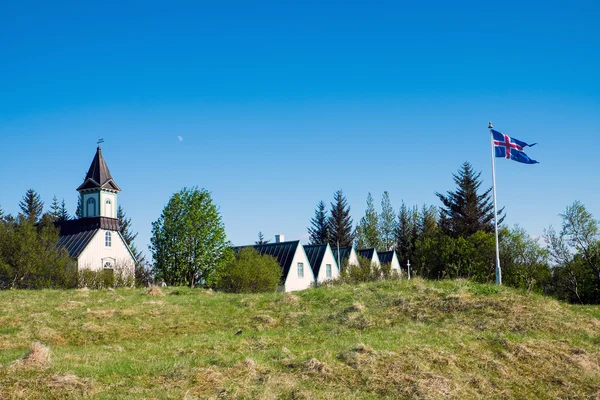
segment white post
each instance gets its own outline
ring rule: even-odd
[[[501,269],[499,255],[498,225],[497,208],[496,186],[495,169],[495,152],[493,134],[491,129],[493,128],[491,120],[488,127],[490,130],[490,143],[491,147],[492,169],[493,191],[494,215],[495,234],[496,254],[496,284],[501,286],[502,282]]]
[[[410,264],[410,260],[407,260],[407,275],[409,281],[411,279]]]

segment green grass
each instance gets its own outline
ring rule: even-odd
[[[270,399],[487,398],[600,398],[600,306],[575,306],[505,288],[462,281],[429,282],[419,279],[317,289],[290,294],[233,295],[188,288],[163,288],[164,297],[150,296],[143,289],[48,291],[0,291],[0,398],[85,398],[110,399],[153,398],[157,399],[252,398]],[[40,341],[51,349],[49,365],[30,365],[26,358],[32,343]]]

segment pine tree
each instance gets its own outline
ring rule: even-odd
[[[137,248],[134,241],[138,234],[139,233],[133,233],[131,229],[131,218],[127,217],[122,207],[119,204],[117,211],[117,218],[119,221],[119,231],[125,242],[131,251],[134,256],[136,264],[135,266],[136,276],[137,277],[139,268],[143,268],[146,262],[144,254],[140,251]]]
[[[389,193],[384,191],[381,204],[382,209],[379,218],[380,249],[383,251],[387,251],[391,250],[395,247],[396,219],[396,215],[390,200]]]
[[[77,202],[76,210],[75,214],[74,219],[82,218],[83,212],[83,210],[81,196],[79,196]]]
[[[265,239],[263,234],[262,231],[259,231],[258,236],[258,240],[256,241],[255,242],[256,245],[262,245],[267,244],[271,241]]]
[[[1,221],[4,217],[4,211],[0,205],[0,219]]]
[[[60,206],[57,197],[54,195],[52,199],[52,203],[50,207],[49,215],[52,220],[55,221],[59,220],[60,214]]]
[[[64,198],[61,202],[58,215],[58,221],[66,221],[70,219],[70,216],[68,212],[66,206]]]
[[[24,216],[28,221],[35,224],[39,222],[41,218],[43,211],[43,206],[44,204],[39,195],[35,190],[29,189],[24,196],[19,204],[21,211],[20,215]]]
[[[326,205],[322,200],[317,204],[317,208],[315,210],[315,216],[311,220],[311,225],[308,229],[309,237],[309,244],[315,245],[316,244],[321,244],[328,243],[330,238],[330,229],[328,220],[327,216]]]
[[[419,217],[416,208],[409,209],[403,201],[398,216],[398,223],[396,229],[396,247],[400,264],[404,268],[409,260],[415,260],[415,254],[416,244],[419,234],[419,225],[418,221]]]
[[[421,211],[421,232],[420,232],[422,236],[429,236],[435,233],[438,224],[437,219],[437,214],[438,212],[436,206],[428,206],[424,204]]]
[[[375,211],[374,202],[371,193],[368,193],[367,200],[367,207],[365,211],[365,216],[362,217],[356,229],[356,246],[358,249],[373,248],[379,248],[381,242],[378,227],[379,229],[379,217],[376,210]]]
[[[354,239],[353,226],[353,222],[350,215],[350,208],[347,203],[347,200],[344,196],[342,190],[338,190],[334,195],[334,201],[331,205],[331,215],[329,220],[330,232],[330,240],[329,242],[332,247],[338,245],[341,247],[351,246]]]
[[[493,211],[493,204],[490,197],[491,187],[479,195],[478,191],[482,183],[480,179],[481,172],[476,173],[470,163],[464,162],[457,174],[453,174],[454,181],[457,186],[457,191],[448,191],[446,195],[436,192],[436,196],[440,199],[443,205],[440,211],[441,223],[441,229],[447,234],[454,237],[468,237],[480,230],[487,232],[492,232],[494,228],[493,221],[494,216]],[[499,224],[504,220],[503,216],[498,222]],[[498,214],[500,218],[503,208]]]

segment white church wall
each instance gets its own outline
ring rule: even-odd
[[[108,261],[113,262],[113,268],[118,267],[124,268],[129,273],[134,274],[134,260],[118,232],[99,229],[78,258],[78,266],[79,270],[87,268],[94,271],[100,270],[104,267],[104,263]],[[110,246],[106,246],[106,232],[110,232]]]

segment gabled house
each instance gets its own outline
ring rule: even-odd
[[[391,250],[393,251],[382,252],[378,253],[379,260],[382,264],[387,263],[391,264],[391,270],[392,274],[402,275],[401,274],[401,267],[396,253],[395,250]]]
[[[308,258],[300,241],[295,241],[281,242],[277,241],[276,243],[272,243],[259,245],[239,246],[234,248],[234,252],[245,247],[252,247],[261,254],[265,254],[273,256],[282,268],[282,276],[281,283],[285,292],[307,289],[316,281]]]
[[[78,219],[59,222],[55,224],[59,229],[60,233],[58,247],[65,248],[71,257],[77,260],[78,270],[87,269],[96,271],[104,269],[111,270],[119,269],[123,273],[134,274],[135,257],[125,242],[120,232],[120,226],[117,217],[117,195],[121,190],[114,181],[103,157],[100,146],[98,146],[97,151],[83,183],[76,189],[80,192],[81,215]]]
[[[376,264],[374,265],[380,266],[380,261],[378,255],[378,254],[375,248],[369,248],[371,249],[367,249],[357,250],[357,255],[371,261],[371,263]]]
[[[336,263],[338,263],[338,268],[341,273],[344,264],[347,260],[349,265],[358,265],[358,257],[356,252],[353,246],[341,247],[333,246],[335,247],[331,247]]]
[[[304,249],[307,256],[315,277],[315,282],[321,283],[327,280],[336,279],[339,275],[339,269],[333,253],[329,244],[321,244],[319,245],[303,245]]]

